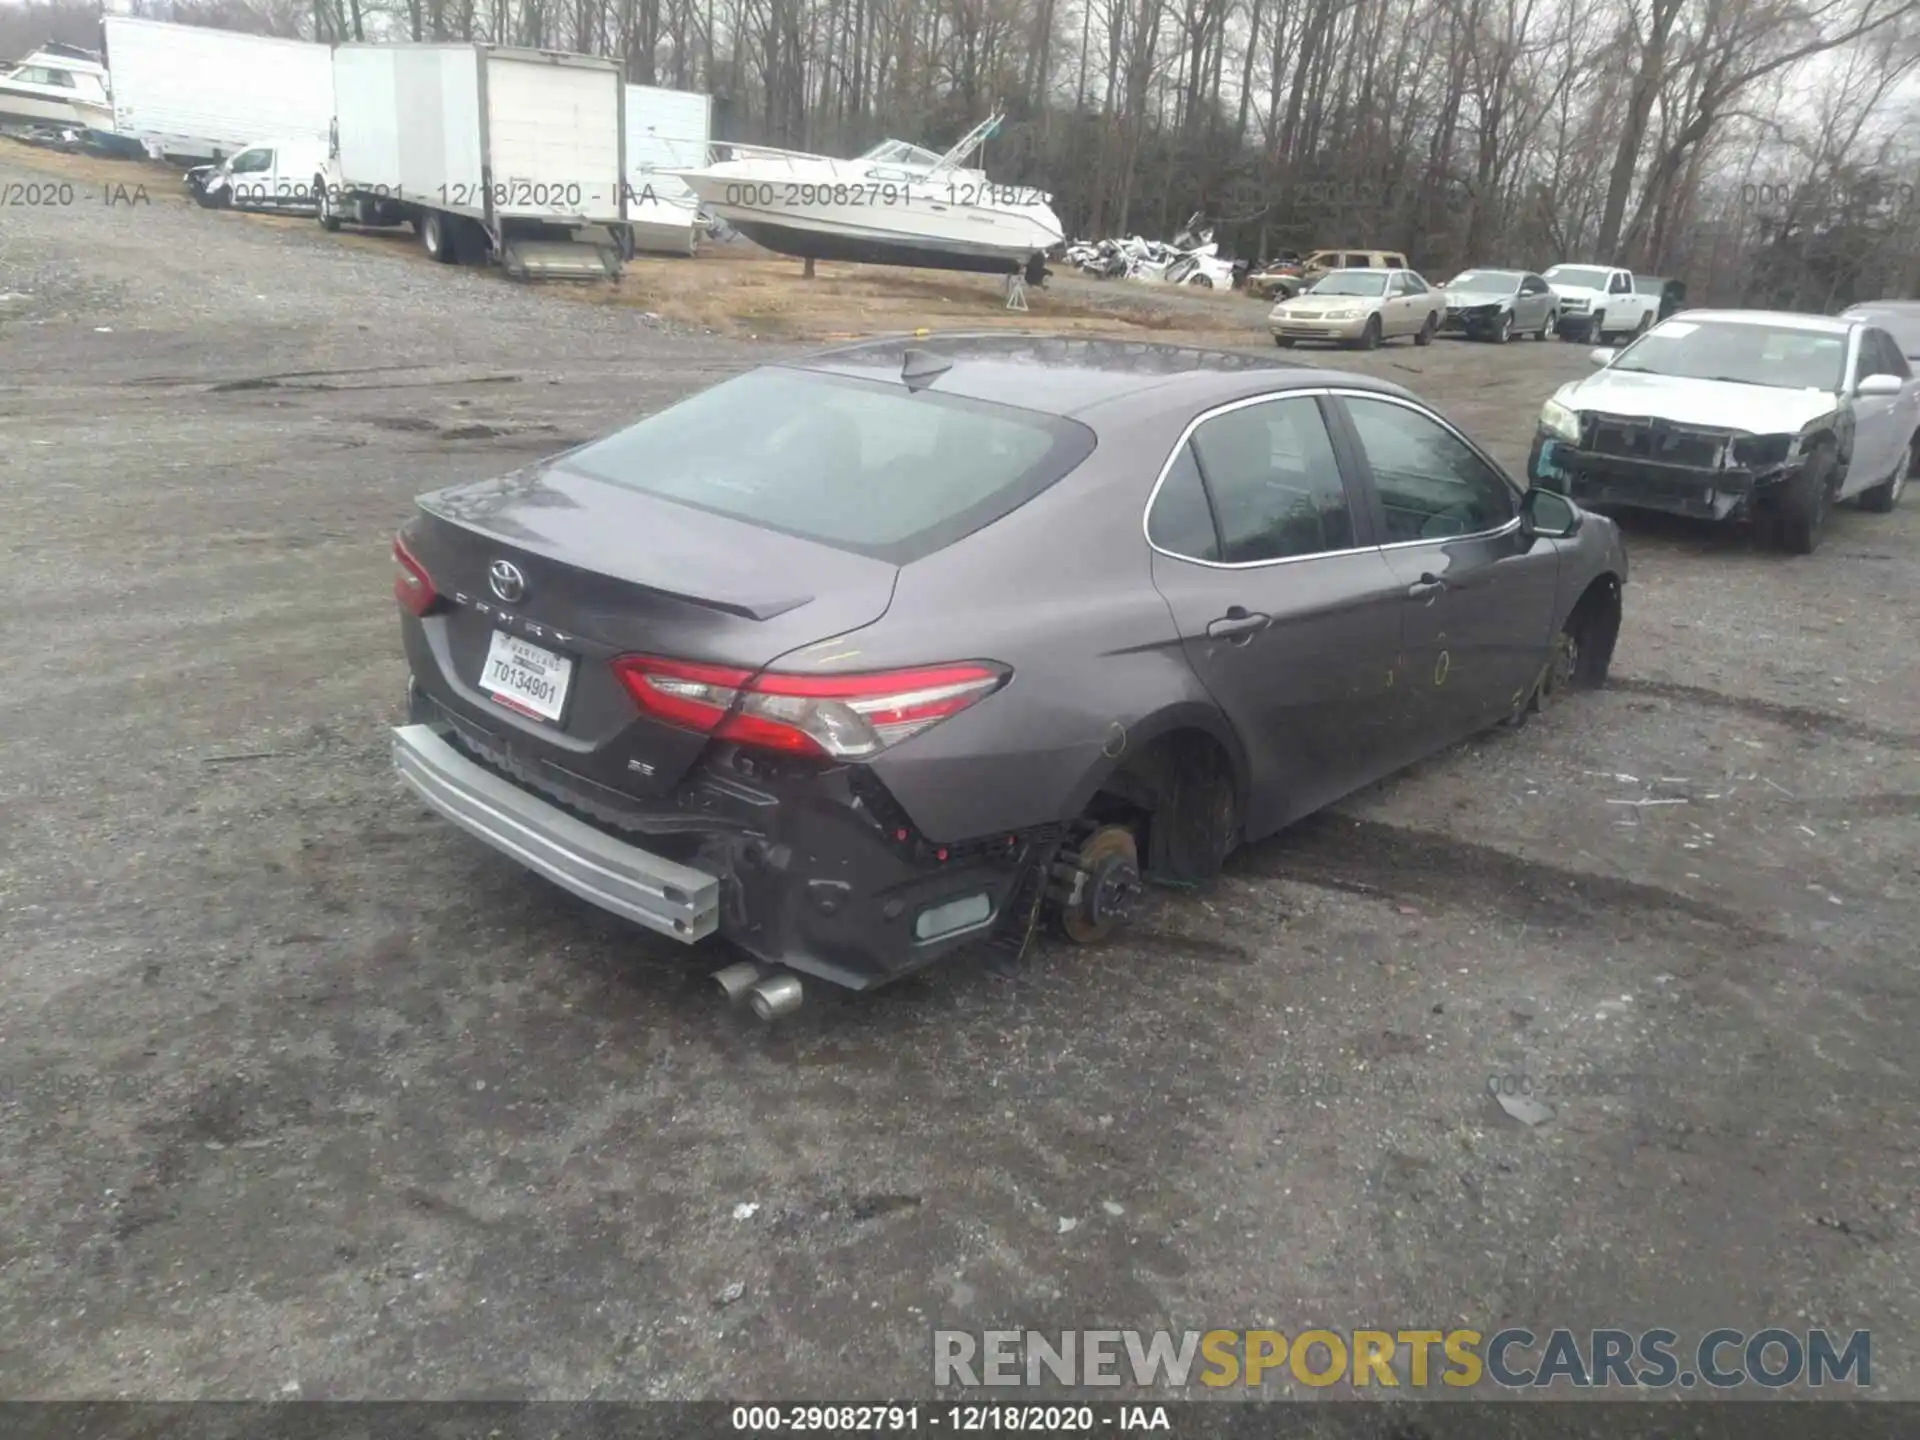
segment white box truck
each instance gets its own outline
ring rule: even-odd
[[[702,228],[699,199],[683,181],[666,171],[701,168],[708,163],[711,137],[711,97],[705,94],[629,84],[625,97],[626,166],[629,187],[628,220],[635,250],[694,255]]]
[[[326,45],[109,14],[101,20],[116,132],[141,144],[153,158],[218,162],[270,139],[326,141],[334,109],[331,51]]]
[[[626,236],[624,87],[617,63],[609,59],[470,43],[351,44],[333,46],[334,115],[327,170],[316,179],[320,223],[332,231],[345,221],[368,226],[412,224],[432,258],[446,263],[498,261],[512,276],[618,277]]]

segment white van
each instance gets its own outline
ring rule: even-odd
[[[197,167],[187,173],[187,184],[198,203],[205,207],[311,214],[317,210],[317,198],[313,192],[314,177],[325,170],[329,147],[324,140],[290,139],[256,143],[218,164]]]

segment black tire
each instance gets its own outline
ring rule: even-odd
[[[448,216],[437,210],[429,210],[423,213],[419,234],[423,247],[430,258],[441,264],[452,263],[455,257],[455,227]]]
[[[1916,433],[1911,442],[1907,458],[1887,481],[1861,494],[1859,498],[1860,508],[1873,513],[1889,513],[1897,506],[1908,480],[1920,476],[1920,433]]]
[[[1510,311],[1501,313],[1494,325],[1490,338],[1497,344],[1505,344],[1510,341],[1512,333],[1512,315]]]
[[[1275,345],[1279,348],[1293,348],[1296,342],[1293,338],[1277,335],[1273,337]]]
[[[1211,290],[1215,288],[1213,282],[1209,276],[1202,274],[1194,277],[1190,283],[1193,287]]]
[[[1558,326],[1558,318],[1556,313],[1549,310],[1546,315],[1541,328],[1534,337],[1537,341],[1545,342],[1554,334]]]
[[[1831,441],[1817,447],[1801,468],[1785,485],[1779,498],[1776,538],[1781,547],[1790,553],[1805,555],[1813,553],[1819,545],[1832,504],[1838,469],[1835,451]]]
[[[321,227],[330,232],[337,232],[341,227],[341,219],[334,206],[334,197],[324,178],[316,175],[314,182],[314,192],[316,207],[316,217]]]
[[[1358,348],[1368,351],[1377,350],[1382,342],[1382,328],[1380,318],[1376,315],[1369,318],[1363,330],[1362,335],[1356,343]]]
[[[1596,313],[1590,319],[1587,331],[1587,342],[1596,345],[1604,345],[1606,340],[1605,315],[1604,310]]]
[[[492,240],[482,222],[466,217],[460,217],[453,222],[450,228],[455,263],[466,266],[484,265],[488,261],[492,248]]]
[[[214,209],[230,209],[232,196],[230,187],[226,187],[211,195],[203,188],[196,188],[193,193],[195,201],[201,208]]]
[[[1654,322],[1654,317],[1652,313],[1642,314],[1642,318],[1632,333],[1634,338],[1644,335],[1652,326]]]
[[[1424,347],[1430,345],[1437,331],[1438,323],[1437,317],[1430,312],[1421,329],[1414,337],[1415,346]]]

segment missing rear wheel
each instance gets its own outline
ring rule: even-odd
[[[1093,829],[1072,851],[1063,851],[1053,868],[1052,907],[1059,929],[1067,938],[1081,945],[1101,942],[1131,915],[1142,889],[1136,840],[1130,827],[1109,824]]]

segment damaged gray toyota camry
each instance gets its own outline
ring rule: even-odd
[[[768,1019],[799,1004],[804,978],[864,990],[968,949],[1017,960],[1044,919],[1079,943],[1107,936],[1148,882],[1206,880],[1231,851],[1432,752],[1607,677],[1628,566],[1617,528],[1556,493],[1519,486],[1459,429],[1397,385],[1233,352],[1004,335],[873,341],[759,367],[527,471],[424,495],[393,546],[410,682],[408,723],[393,734],[398,771],[426,803],[497,850],[594,904],[683,943],[717,934],[750,957],[718,972],[723,989]]]

